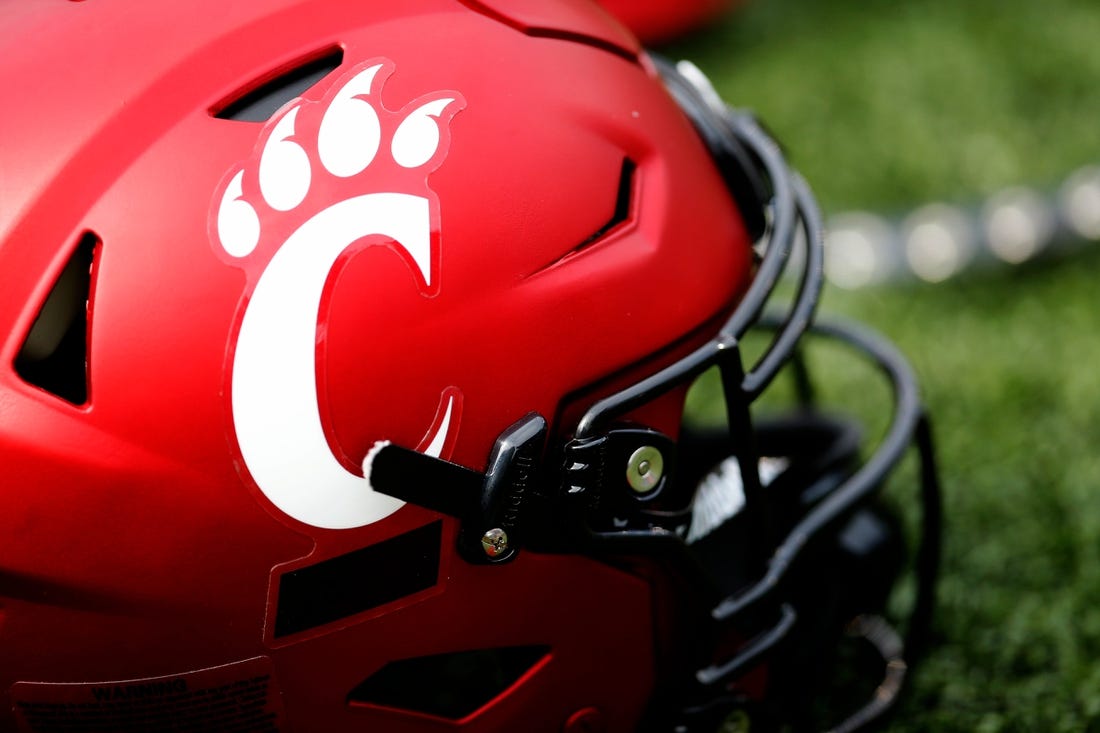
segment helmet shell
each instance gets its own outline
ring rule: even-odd
[[[263,485],[263,472],[244,443],[271,440],[264,461],[285,452],[306,507],[332,500],[296,436],[321,437],[335,470],[358,482],[363,458],[379,439],[424,449],[436,437],[443,457],[481,471],[498,433],[532,410],[552,418],[595,386],[650,368],[695,339],[734,304],[750,277],[751,251],[738,214],[699,140],[629,36],[597,11],[575,2],[522,3],[506,13],[492,3],[416,0],[382,4],[306,1],[147,3],[98,0],[7,4],[0,8],[6,50],[0,80],[13,102],[0,118],[0,394],[0,462],[5,471],[0,558],[0,688],[11,698],[0,709],[0,728],[30,727],[32,705],[82,700],[107,683],[179,679],[194,689],[267,676],[273,715],[286,730],[435,730],[439,717],[356,700],[351,692],[393,661],[474,650],[544,647],[539,663],[452,724],[470,730],[556,730],[579,709],[597,707],[611,730],[633,729],[655,682],[651,589],[644,579],[588,558],[527,553],[502,567],[471,566],[454,555],[456,523],[425,509],[382,500],[342,524],[297,508]],[[311,302],[291,275],[276,281],[272,263],[316,217],[343,201],[384,193],[424,200],[431,228],[425,268],[390,233],[367,230],[338,250]],[[16,369],[40,311],[81,242],[89,246],[85,400],[66,400]],[[288,302],[309,301],[313,341],[292,355],[312,367],[313,384],[288,371],[278,349],[247,351],[268,377],[261,384],[239,381],[250,314],[259,312],[266,281]],[[325,115],[359,75],[378,65],[374,87],[354,97],[378,117],[378,153],[351,175],[318,142]],[[240,98],[316,59],[339,57],[339,66],[258,123],[225,115]],[[423,105],[447,99],[449,107],[422,117],[417,140],[439,138],[426,160],[401,156],[393,139]],[[251,250],[234,249],[220,223],[228,201],[251,205],[259,231]],[[302,195],[264,181],[265,154],[289,140],[301,153],[274,178]],[[264,310],[258,342],[278,345],[295,329]],[[321,434],[300,427],[316,416]]]

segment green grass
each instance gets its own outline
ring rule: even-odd
[[[850,293],[828,290],[821,311],[856,317],[889,335],[913,361],[935,422],[946,497],[946,537],[936,648],[920,671],[892,731],[1100,731],[1100,288],[1100,251],[1025,268],[967,275],[937,286],[909,284]],[[970,202],[1005,186],[1021,183],[1052,186],[1077,166],[1100,160],[1100,4],[1057,0],[1040,3],[1017,0],[925,0],[920,2],[755,0],[728,19],[664,52],[696,61],[735,106],[754,108],[785,144],[790,157],[814,186],[827,213],[855,207],[896,213],[934,199]],[[828,376],[860,404],[859,388],[839,375]]]
[[[793,159],[816,187],[826,209],[869,206],[876,209],[906,206],[933,196],[973,197],[1019,181],[1051,183],[1080,163],[1097,158],[1100,97],[1095,88],[1100,76],[1100,10],[1095,3],[1064,0],[1029,2],[1022,0],[921,0],[901,3],[885,0],[749,0],[747,6],[716,26],[664,52],[692,59],[712,77],[723,96],[736,106],[755,109],[785,143]]]
[[[916,690],[895,730],[1079,731],[1100,723],[1100,456],[1100,424],[1095,397],[1100,393],[1100,344],[1094,300],[1094,277],[1100,257],[1092,255],[1005,277],[973,279],[934,287],[910,287],[829,298],[825,311],[850,313],[889,333],[914,362],[935,422],[944,481],[947,534],[938,622],[938,646],[918,676]]]

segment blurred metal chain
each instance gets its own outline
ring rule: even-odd
[[[938,202],[925,205],[904,216],[889,217],[867,212],[847,212],[831,216],[828,222],[825,269],[828,280],[841,288],[854,289],[908,278],[938,283],[969,269],[1000,265],[1018,265],[1046,255],[1072,250],[1100,240],[1100,166],[1090,165],[1077,170],[1055,191],[1043,191],[1021,186],[1002,190],[978,205],[964,206]]]

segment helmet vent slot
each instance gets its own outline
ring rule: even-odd
[[[406,533],[322,562],[288,571],[280,576],[274,634],[278,638],[306,631],[354,616],[432,588],[438,583],[440,551],[442,542],[442,522],[436,521]]]
[[[615,200],[614,209],[610,218],[594,232],[578,244],[548,264],[538,269],[532,274],[537,274],[553,268],[577,255],[587,249],[601,242],[610,234],[632,218],[634,208],[635,182],[637,164],[629,158],[624,158],[622,163]]]
[[[599,241],[616,228],[630,219],[633,207],[634,185],[634,179],[637,166],[635,162],[629,158],[624,158],[619,179],[614,212],[608,221],[573,250],[574,252],[579,251]]]
[[[15,359],[15,370],[23,380],[74,404],[86,404],[88,397],[89,300],[92,284],[94,260],[100,240],[94,233],[88,232],[82,235],[72,255],[53,285]]]
[[[258,80],[242,92],[216,106],[212,112],[213,116],[220,119],[251,122],[265,122],[277,111],[287,103],[301,96],[327,75],[339,67],[343,59],[343,49],[332,49],[321,56],[300,64],[274,78]]]
[[[350,692],[348,696],[348,704],[373,705],[434,716],[451,720],[459,720],[474,713],[501,695],[547,658],[550,648],[545,646],[525,646],[466,651],[399,660],[389,663]]]

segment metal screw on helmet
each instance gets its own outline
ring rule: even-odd
[[[508,538],[506,532],[500,528],[494,528],[485,532],[481,540],[482,546],[487,556],[491,558],[495,558],[500,556],[507,552],[509,548]]]
[[[626,475],[628,483],[634,491],[640,494],[652,491],[659,483],[663,475],[664,463],[663,456],[659,450],[652,446],[644,446],[634,451],[628,461]]]

